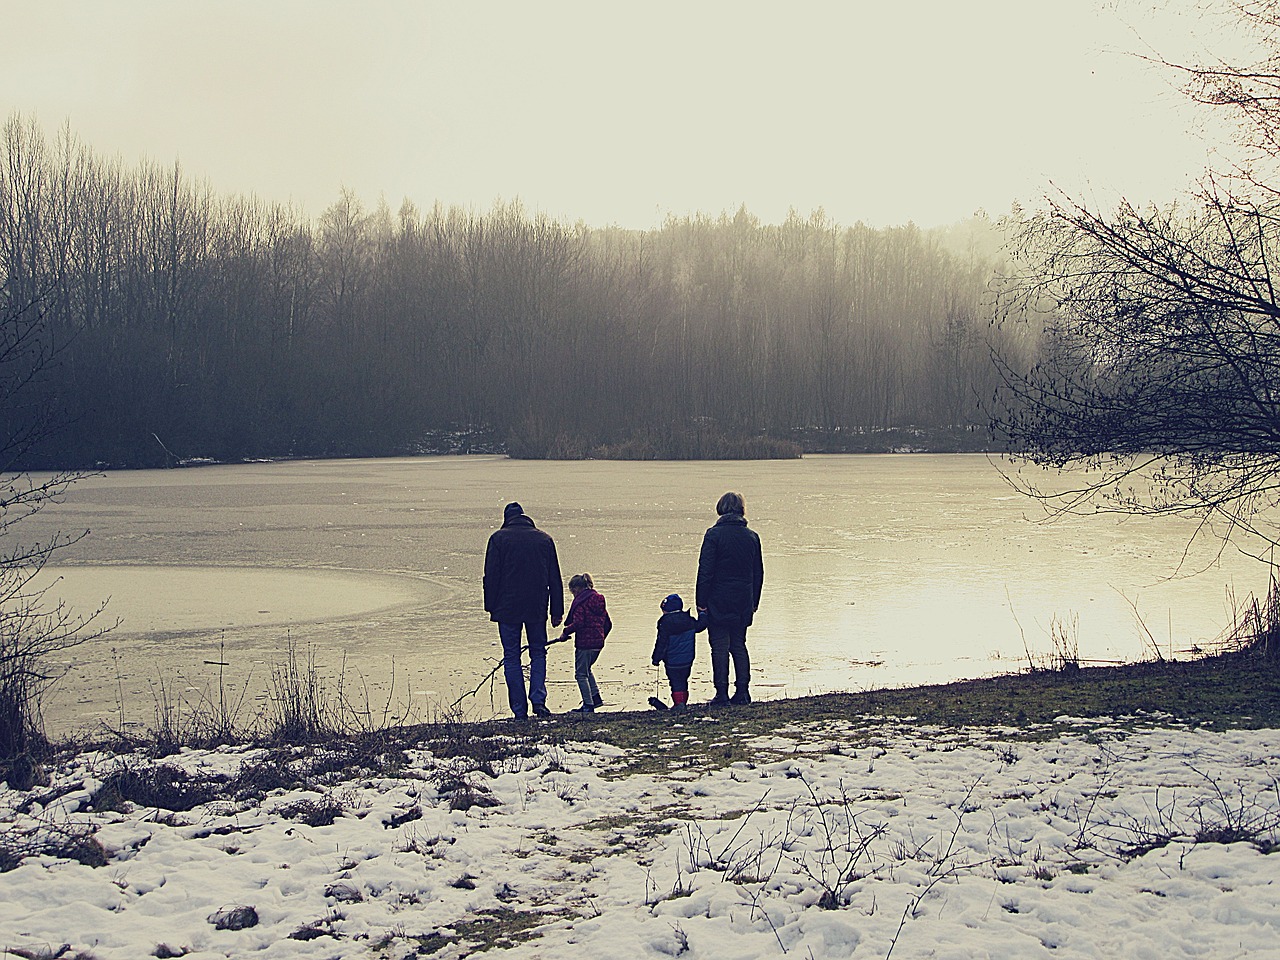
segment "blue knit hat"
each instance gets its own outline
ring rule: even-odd
[[[524,513],[522,506],[517,502],[514,501],[507,504],[504,509],[504,521],[509,520]]]
[[[684,605],[681,597],[677,594],[672,593],[665,598],[661,603],[661,609],[666,612],[680,611],[684,609]]]

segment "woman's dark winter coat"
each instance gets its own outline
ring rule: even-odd
[[[575,649],[593,650],[603,648],[606,637],[613,626],[607,611],[603,595],[592,588],[586,588],[579,591],[572,601],[563,629],[564,635],[573,634],[575,638]]]
[[[735,513],[728,513],[719,517],[715,525],[706,531],[701,548],[696,584],[696,606],[707,611],[706,619],[712,627],[748,627],[753,621],[753,616],[759,605],[764,576],[761,546],[758,535],[748,527],[744,515]]]
[[[546,621],[549,611],[552,620],[558,624],[564,613],[563,585],[554,541],[548,534],[536,528],[532,519],[522,513],[507,517],[502,527],[491,535],[486,551],[483,582],[484,606],[492,621],[500,623],[524,623]]]
[[[656,666],[664,660],[669,666],[678,667],[692,664],[695,658],[695,643],[696,633],[707,628],[707,624],[692,617],[687,611],[681,610],[664,613],[657,623],[657,636],[651,662]]]

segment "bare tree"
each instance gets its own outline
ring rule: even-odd
[[[1275,178],[1280,157],[1280,2],[1234,3],[1243,24],[1271,54],[1256,64],[1168,65],[1180,73],[1193,99],[1235,111],[1253,156],[1249,167],[1205,175],[1188,201],[1143,209],[1124,202],[1111,212],[1062,195],[1051,198],[1045,211],[1016,221],[1018,273],[1001,292],[1005,321],[1044,323],[1039,362],[1029,368],[1002,357],[1004,389],[993,423],[1019,456],[1048,467],[1086,466],[1098,470],[1087,483],[1054,497],[1062,507],[1192,515],[1210,523],[1223,521],[1226,535],[1243,530],[1277,543],[1278,530],[1265,511],[1280,500],[1280,305],[1275,286],[1280,237],[1280,181]]]
[[[58,535],[38,542],[21,539],[20,523],[59,500],[77,475],[57,472],[37,477],[12,469],[33,445],[48,436],[54,424],[46,403],[29,399],[32,385],[53,359],[44,331],[44,316],[39,301],[13,304],[0,292],[0,447],[0,779],[19,789],[29,788],[35,779],[42,736],[41,696],[64,670],[59,660],[67,651],[102,634],[93,625],[102,608],[85,616],[75,615],[61,602],[49,602],[47,585],[37,579],[53,554],[79,537]]]

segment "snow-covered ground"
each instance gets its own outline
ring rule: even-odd
[[[1280,840],[1280,737],[1275,730],[1216,732],[1062,721],[1049,730],[938,730],[871,718],[798,727],[739,743],[727,715],[653,718],[653,743],[642,751],[568,742],[497,761],[492,777],[465,759],[438,759],[418,748],[395,776],[317,777],[315,790],[278,791],[258,801],[215,800],[176,814],[139,805],[91,813],[102,783],[121,763],[137,770],[140,760],[84,754],[57,771],[43,804],[9,790],[0,795],[0,825],[12,846],[35,832],[96,826],[105,866],[39,855],[0,875],[0,948],[21,955],[136,959],[151,956],[300,958],[462,956],[479,949],[519,958],[919,958],[1280,957],[1280,856],[1264,852]],[[164,761],[192,773],[233,773],[263,756],[261,749],[184,752]]]

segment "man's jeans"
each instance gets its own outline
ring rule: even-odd
[[[535,705],[545,705],[547,696],[546,675],[547,622],[543,620],[538,622],[512,623],[499,623],[498,627],[503,649],[503,669],[508,691],[509,704],[514,716],[519,719],[527,718],[530,701]],[[528,694],[526,698],[524,676],[521,661],[521,636],[522,628],[527,637],[530,657]]]

